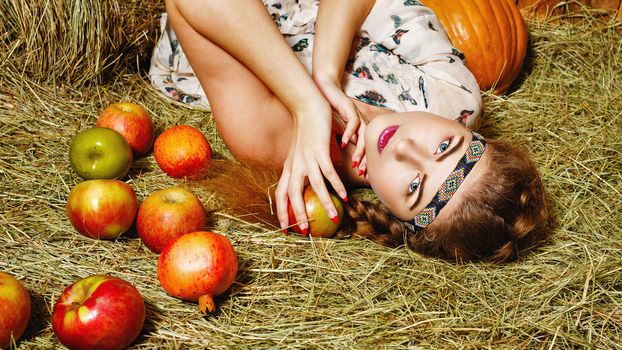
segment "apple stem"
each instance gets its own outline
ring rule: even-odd
[[[201,295],[198,299],[198,303],[200,311],[204,314],[211,313],[215,311],[215,303],[212,297],[212,296],[205,294],[207,295]]]

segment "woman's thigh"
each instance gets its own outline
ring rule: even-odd
[[[194,30],[180,14],[172,2],[166,1],[168,16],[186,55],[209,100],[218,130],[226,145],[236,158],[245,161],[282,165],[286,157],[289,146],[293,123],[290,113],[265,85],[247,68],[231,55]]]

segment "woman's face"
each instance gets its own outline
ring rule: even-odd
[[[365,134],[365,148],[367,159],[367,174],[371,186],[380,199],[394,215],[403,220],[411,219],[427,206],[449,174],[453,171],[461,157],[464,155],[472,137],[471,132],[460,123],[425,112],[408,112],[387,114],[376,117],[368,124]]]

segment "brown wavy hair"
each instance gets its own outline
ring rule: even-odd
[[[405,244],[414,251],[427,256],[453,261],[482,261],[500,263],[516,260],[521,252],[529,250],[546,239],[550,215],[543,185],[539,174],[525,149],[497,140],[487,140],[487,151],[490,165],[480,180],[463,194],[463,198],[450,217],[434,222],[419,232],[407,232],[403,222],[389,213],[385,207],[376,203],[359,200],[352,196],[344,206],[347,216],[340,230],[334,238],[366,238],[385,246],[397,247]],[[276,226],[276,217],[271,207],[270,189],[278,178],[278,171],[274,169],[241,166],[222,160],[211,174],[221,174],[205,180],[207,185],[222,195],[231,210],[252,221]]]
[[[386,246],[398,246],[405,243],[413,250],[425,255],[455,261],[484,261],[500,263],[516,260],[521,252],[529,250],[546,239],[548,224],[551,218],[543,184],[536,168],[525,150],[498,140],[487,140],[487,149],[490,166],[477,184],[469,188],[463,195],[463,199],[449,218],[434,222],[419,232],[406,232],[401,221],[389,214],[385,208],[374,203],[353,201],[347,210],[354,224],[339,234],[342,236],[355,235],[366,237]]]

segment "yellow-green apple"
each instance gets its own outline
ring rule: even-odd
[[[104,275],[93,275],[77,281],[69,286],[62,292],[54,306],[52,314],[52,321],[53,331],[61,343],[70,349],[91,349],[96,350],[123,349],[132,343],[140,333],[145,319],[145,308],[143,298],[137,289],[130,283],[120,278]]]
[[[311,186],[307,186],[303,193],[303,198],[305,205],[306,214],[308,219],[308,228],[305,233],[298,225],[294,225],[291,229],[300,234],[309,234],[314,237],[330,237],[334,235],[339,228],[343,218],[344,210],[341,202],[338,197],[331,193],[331,199],[337,211],[337,217],[332,219],[327,215],[317,195]],[[290,224],[296,223],[296,219],[291,204],[288,203],[288,215]]]
[[[208,167],[212,152],[210,144],[202,133],[197,129],[188,125],[181,125],[167,129],[157,137],[154,146],[154,154],[156,162],[163,171],[173,178],[180,178],[199,179],[204,175]]]
[[[115,239],[130,228],[136,215],[138,204],[135,192],[131,186],[121,180],[97,179],[84,181],[75,186],[69,193],[66,210],[71,223],[79,233],[87,237],[98,239]]]
[[[116,179],[124,177],[130,169],[133,157],[131,149],[127,142],[119,132],[108,128],[98,128],[96,127],[84,130],[75,135],[71,142],[69,151],[70,165],[77,174],[84,179]]]
[[[153,124],[148,112],[141,106],[137,104],[129,102],[120,102],[109,105],[101,112],[95,126],[99,127],[110,128],[120,133],[128,143],[133,153],[133,157],[139,157],[147,153],[150,149],[153,143],[154,135],[154,129]]]
[[[156,253],[160,253],[166,244],[176,237],[186,233],[202,230],[206,222],[206,212],[199,198],[189,190],[182,187],[171,187],[166,189],[156,191],[151,194],[143,201],[138,210],[136,221],[136,229],[139,236],[145,245],[152,251]]]
[[[29,322],[31,310],[31,306],[29,294],[22,284],[14,277],[6,273],[0,272],[0,349],[5,349],[9,348],[11,344],[19,339],[23,334]]]
[[[198,301],[200,310],[204,313],[215,311],[215,306],[213,298],[222,294],[231,286],[237,274],[238,264],[236,253],[228,238],[220,234],[207,231],[198,231],[185,234],[178,237],[165,246],[158,259],[158,278],[163,288],[172,296],[190,301]]]

